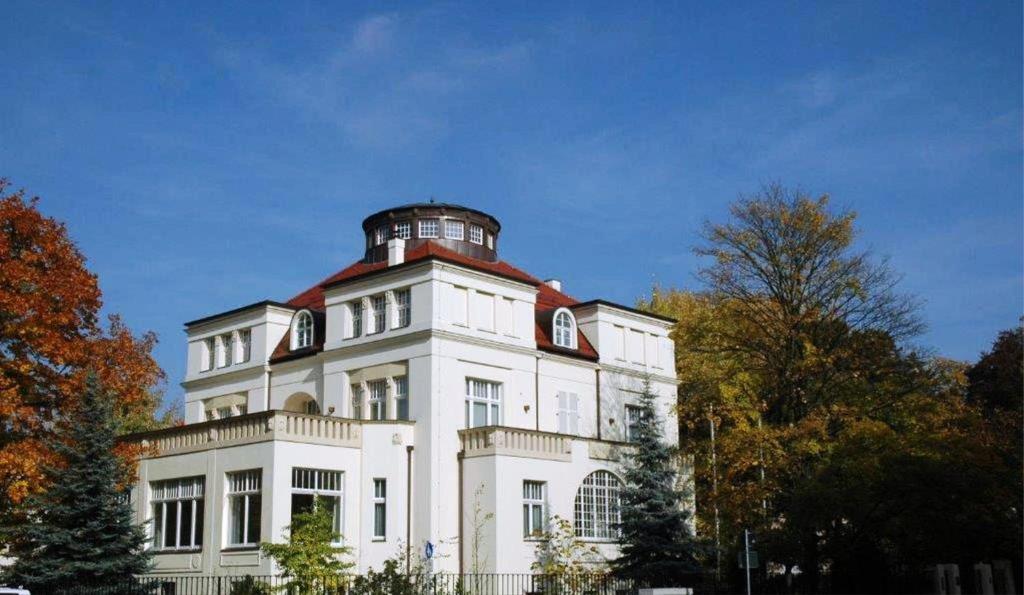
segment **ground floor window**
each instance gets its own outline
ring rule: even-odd
[[[311,511],[316,501],[332,513],[333,520],[334,531],[340,534],[342,531],[343,475],[341,471],[301,468],[295,467],[292,474],[291,514],[293,519],[296,514]]]
[[[204,476],[193,477],[152,482],[151,486],[154,534],[153,547],[158,550],[198,549],[202,547],[204,518]]]
[[[256,545],[260,542],[261,528],[261,490],[262,470],[257,469],[228,474],[228,542],[231,546],[247,546]]]
[[[373,538],[382,540],[386,538],[386,506],[387,488],[385,479],[373,479],[374,489],[374,525]]]
[[[545,532],[546,517],[545,510],[545,491],[546,485],[543,481],[523,481],[523,536],[528,538],[539,537]]]
[[[620,508],[620,490],[622,485],[618,478],[609,471],[594,471],[585,478],[576,495],[574,510],[574,526],[577,537],[595,539],[613,539],[618,537],[617,525],[621,521]]]

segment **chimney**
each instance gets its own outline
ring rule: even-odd
[[[395,238],[388,241],[387,245],[388,249],[388,267],[402,264],[405,260],[405,240],[400,238]]]
[[[556,279],[546,279],[544,283],[555,290],[561,292],[562,290],[562,284],[560,280]]]

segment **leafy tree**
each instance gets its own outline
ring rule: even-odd
[[[87,270],[84,259],[63,224],[40,213],[37,198],[26,200],[23,191],[9,192],[7,180],[0,178],[0,418],[6,423],[0,437],[0,527],[11,526],[12,508],[30,494],[46,489],[45,466],[60,463],[47,438],[58,419],[70,416],[81,403],[88,373],[93,373],[116,400],[113,406],[118,422],[118,431],[142,430],[156,425],[153,415],[161,395],[152,389],[165,377],[151,355],[157,337],[150,332],[137,339],[117,316],[111,316],[105,328],[100,322],[101,295],[96,276]],[[139,448],[121,443],[116,449],[125,461],[131,461]],[[0,543],[6,541],[0,528]]]
[[[535,548],[535,559],[531,564],[531,569],[536,573],[561,578],[602,570],[606,562],[595,547],[587,544],[577,537],[570,521],[556,515],[549,520],[548,529],[539,535]]]
[[[292,523],[287,529],[289,534],[287,543],[261,543],[260,548],[264,554],[276,561],[282,569],[282,576],[288,580],[281,588],[294,589],[301,593],[315,592],[339,586],[342,574],[353,567],[354,563],[340,558],[351,553],[351,547],[332,545],[341,539],[341,535],[333,529],[333,513],[316,498],[312,511],[295,514],[292,519]]]
[[[125,474],[125,463],[114,454],[116,423],[114,417],[115,397],[103,391],[97,378],[90,375],[78,407],[70,412],[70,417],[58,419],[48,445],[62,463],[46,466],[44,476],[50,487],[46,492],[32,495],[27,502],[28,513],[13,530],[15,564],[6,572],[5,581],[15,584],[24,584],[34,590],[47,591],[58,585],[73,585],[83,587],[130,588],[134,577],[149,569],[149,556],[143,546],[146,538],[141,527],[133,523],[127,488],[120,482]]]
[[[693,581],[694,575],[701,570],[697,559],[697,546],[689,522],[689,514],[683,506],[683,494],[676,486],[678,474],[675,463],[679,460],[677,450],[663,441],[661,425],[654,408],[655,397],[647,381],[639,400],[640,416],[637,428],[634,450],[625,455],[624,485],[621,491],[620,556],[612,562],[613,570],[617,575],[649,583],[653,586],[679,586]]]

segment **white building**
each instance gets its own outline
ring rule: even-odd
[[[644,377],[650,378],[662,419],[670,420],[676,393],[673,343],[667,335],[673,321],[601,300],[580,302],[562,293],[559,281],[541,281],[497,258],[500,223],[485,213],[454,205],[429,203],[404,206],[373,214],[362,223],[368,244],[364,258],[285,302],[264,301],[187,323],[186,425],[135,436],[155,449],[139,465],[139,482],[132,496],[136,515],[151,522],[156,573],[271,574],[277,571],[255,546],[261,541],[282,541],[292,513],[309,506],[315,493],[333,503],[337,526],[362,572],[406,551],[416,565],[429,541],[434,547],[434,571],[529,573],[535,550],[534,535],[553,514],[573,521],[578,534],[612,558],[620,467],[615,457],[628,439]],[[677,441],[675,422],[663,423],[669,440]],[[477,503],[487,517],[473,518]]]

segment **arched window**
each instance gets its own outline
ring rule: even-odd
[[[596,539],[615,539],[619,535],[617,525],[621,521],[620,506],[620,491],[622,484],[615,475],[607,471],[600,470],[592,473],[586,477],[577,492],[574,508],[574,526],[576,535],[581,538]]]
[[[554,322],[554,342],[556,346],[572,349],[576,349],[576,331],[575,322],[572,315],[568,310],[563,309],[555,313]]]
[[[299,349],[311,346],[313,342],[313,319],[311,313],[307,311],[303,311],[297,314],[293,323],[292,334],[292,349]]]

